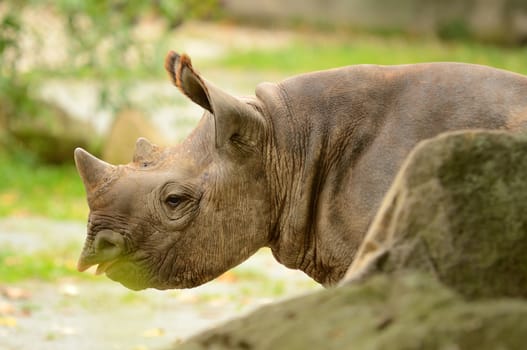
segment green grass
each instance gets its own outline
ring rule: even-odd
[[[43,216],[54,219],[74,219],[83,220],[87,219],[88,209],[86,202],[84,188],[73,164],[60,166],[43,165],[19,156],[10,156],[0,153],[0,201],[0,216]]]
[[[76,269],[76,259],[77,249],[64,249],[64,251],[39,251],[31,253],[21,253],[9,248],[2,248],[0,251],[0,283],[14,283],[27,280],[55,281],[58,279],[67,277],[86,278],[94,278],[88,274],[80,274]]]
[[[277,49],[269,50],[244,50],[232,51],[217,63],[222,67],[238,69],[275,71],[289,74],[293,74],[354,64],[380,64],[384,65],[439,61],[452,61],[484,64],[517,72],[527,74],[527,48],[506,48],[468,42],[446,42],[433,40],[415,39],[400,37],[383,37],[359,36],[341,41],[337,40],[306,39],[298,40],[291,45]]]
[[[148,299],[146,298],[144,294],[138,293],[134,291],[127,291],[127,292],[120,296],[120,300],[119,301],[124,304],[142,304],[147,303]]]
[[[237,268],[239,269],[234,269],[230,271],[234,277],[235,278],[239,280],[250,281],[259,281],[264,280],[267,278],[267,274],[266,274],[262,271],[258,269],[253,269],[243,268],[245,269]]]

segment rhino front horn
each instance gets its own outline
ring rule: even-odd
[[[110,176],[112,174],[115,167],[97,158],[81,148],[76,148],[74,154],[76,167],[82,179],[88,193],[96,187],[105,182]]]

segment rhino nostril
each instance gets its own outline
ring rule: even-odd
[[[122,252],[124,248],[124,240],[123,236],[119,233],[114,231],[108,230],[105,230],[98,232],[95,238],[94,245],[95,253],[100,261],[105,261],[112,260],[119,256]]]
[[[101,239],[96,240],[95,248],[97,252],[101,251],[114,248],[118,246],[115,243],[111,242],[104,238],[99,238]]]
[[[123,235],[117,232],[110,230],[104,230],[97,232],[93,241],[87,241],[78,262],[77,269],[81,272],[96,264],[100,265],[105,263],[114,261],[122,255],[125,249],[125,241]],[[107,267],[109,265],[102,265]]]

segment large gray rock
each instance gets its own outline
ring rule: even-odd
[[[267,349],[271,350],[320,349],[406,349],[523,349],[527,341],[527,302],[511,300],[467,302],[429,276],[410,273],[397,276],[382,275],[373,277],[364,283],[332,289],[264,307],[247,316],[196,336],[179,346],[177,350],[226,349]]]
[[[196,336],[177,348],[189,350],[206,349],[516,349],[524,349],[527,342],[527,301],[523,299],[507,299],[502,297],[527,297],[527,135],[515,135],[498,132],[469,131],[446,134],[423,142],[410,154],[393,184],[347,275],[347,279],[340,287],[265,307],[247,316]]]
[[[35,155],[38,159],[47,163],[59,164],[72,162],[72,153],[76,147],[84,147],[97,154],[100,141],[93,129],[87,122],[81,121],[71,116],[60,107],[52,103],[29,97],[25,97],[23,108],[17,105],[11,100],[0,96],[0,128],[5,130],[5,137],[7,141],[4,146],[1,141],[0,145],[5,147],[9,150],[13,150],[19,147]]]
[[[415,269],[431,273],[441,281],[467,297],[491,297],[500,296],[527,297],[527,135],[514,135],[506,133],[485,131],[475,131],[446,134],[423,142],[410,154],[389,191],[346,276],[350,280],[360,279],[377,272],[391,272],[403,269]]]

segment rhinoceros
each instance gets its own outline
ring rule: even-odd
[[[258,84],[254,97],[235,97],[206,80],[194,69],[188,55],[169,52],[165,61],[165,67],[172,81],[182,93],[205,110],[195,130],[181,143],[168,147],[157,146],[142,138],[137,141],[133,161],[126,165],[111,165],[80,149],[75,150],[76,165],[85,186],[90,211],[87,228],[87,237],[78,264],[80,272],[98,264],[97,271],[131,289],[158,288],[190,288],[207,282],[247,259],[261,247],[269,247],[277,261],[290,268],[299,269],[324,286],[334,285],[344,276],[382,200],[405,157],[418,142],[446,131],[478,128],[517,131],[527,127],[527,77],[486,66],[457,63],[428,63],[393,66],[357,65],[299,75],[280,82]]]

